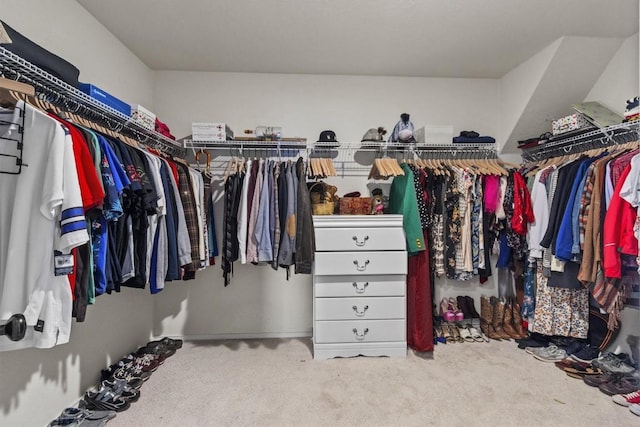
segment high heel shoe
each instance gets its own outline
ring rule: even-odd
[[[442,326],[440,325],[435,325],[434,328],[434,341],[437,345],[437,343],[441,343],[446,344],[446,340],[444,335]]]
[[[440,307],[440,316],[447,322],[453,322],[455,319],[455,315],[454,311],[450,308],[450,305],[446,297],[441,300]]]
[[[448,301],[449,303],[449,309],[453,312],[455,317],[455,321],[459,322],[463,320],[464,318],[464,314],[460,309],[457,304],[456,299],[452,297],[450,297]]]

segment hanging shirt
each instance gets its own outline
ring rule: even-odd
[[[239,251],[239,259],[242,265],[247,263],[247,249],[248,215],[248,202],[249,194],[248,194],[250,178],[248,177],[244,177],[242,189],[238,217],[238,230],[237,235]],[[247,171],[251,171],[252,167],[252,160],[248,159],[245,166]]]
[[[413,172],[406,164],[402,164],[401,166],[405,174],[394,177],[389,194],[389,212],[393,214],[403,214],[403,226],[409,255],[414,255],[425,250],[424,236],[422,230],[414,184]]]
[[[260,201],[258,213],[258,217],[256,223],[255,235],[257,240],[258,255],[258,262],[270,262],[273,255],[270,228],[270,214],[271,210],[270,199],[272,182],[271,173],[272,161],[266,161],[263,170],[263,177],[262,186],[260,194]]]
[[[21,134],[17,125],[0,125],[0,135],[5,138],[21,138],[24,144],[22,159],[26,165],[18,175],[4,174],[0,176],[0,323],[4,324],[11,315],[23,313],[27,322],[27,334],[22,341],[12,342],[5,336],[0,336],[0,350],[30,347],[47,348],[68,342],[71,328],[72,310],[72,295],[67,275],[55,275],[54,250],[68,254],[72,249],[88,242],[88,237],[71,136],[55,120],[19,100],[7,120],[17,124],[21,122],[20,112],[24,111],[24,130]],[[0,148],[4,154],[14,154],[15,144],[5,144]]]

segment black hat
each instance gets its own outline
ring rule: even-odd
[[[337,143],[336,136],[335,132],[334,132],[330,130],[325,130],[320,133],[320,134],[319,138],[317,142],[324,143]]]

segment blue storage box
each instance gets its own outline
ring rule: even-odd
[[[122,113],[128,117],[132,116],[131,115],[131,109],[130,105],[124,102],[113,96],[101,89],[91,84],[85,83],[79,83],[79,89],[83,92],[101,102]]]

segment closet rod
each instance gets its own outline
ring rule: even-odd
[[[68,108],[70,103],[75,109],[74,113],[78,114],[90,120],[96,121],[95,115],[90,115],[89,112],[94,112],[106,122],[108,127],[116,127],[121,134],[135,138],[140,143],[174,156],[183,158],[186,154],[186,149],[174,141],[152,130],[147,129],[135,122],[131,118],[93,98],[32,64],[7,49],[0,47],[0,73],[3,77],[32,85],[36,90],[36,95],[41,97],[48,102],[64,109]]]
[[[549,142],[530,148],[523,150],[522,156],[525,161],[530,162],[542,160],[546,158],[554,157],[565,154],[586,151],[592,148],[594,143],[598,143],[602,146],[619,144],[636,141],[640,140],[640,123],[636,120],[598,129],[576,136]]]

